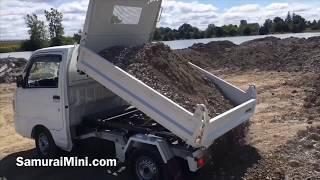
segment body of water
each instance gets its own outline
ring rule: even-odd
[[[205,43],[203,44],[213,41],[222,41],[227,40],[239,45],[240,44],[244,42],[260,38],[269,37],[267,36],[272,36],[283,39],[285,38],[294,37],[303,38],[307,38],[316,36],[320,36],[320,32],[318,33],[297,33],[283,34],[265,35],[245,36],[226,37],[216,38],[196,39],[184,40],[166,41],[162,42],[168,45],[173,49],[181,49],[186,48],[191,46],[195,43]]]
[[[16,52],[4,53],[0,53],[0,58],[5,58],[9,57],[22,58],[29,59],[30,55],[31,57],[32,51],[25,51],[23,52]]]
[[[213,41],[222,41],[227,40],[232,42],[235,44],[240,44],[246,41],[272,36],[283,39],[291,37],[306,38],[317,36],[320,36],[320,32],[318,33],[296,33],[284,34],[266,35],[246,36],[226,37],[216,38],[196,39],[183,40],[167,41],[162,42],[168,45],[173,49],[181,49],[186,48],[191,46],[195,43],[207,43]],[[0,53],[0,58],[12,57],[29,59],[32,53],[31,51],[26,51],[24,52],[18,52],[4,53]]]

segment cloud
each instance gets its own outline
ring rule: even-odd
[[[29,13],[38,12],[42,11],[51,7],[50,4],[47,3],[43,1],[39,2],[30,1],[8,0],[1,0],[0,3],[0,39],[25,39],[27,36],[27,29],[25,25],[24,19],[25,15]],[[44,20],[44,16],[39,16],[40,19]]]
[[[271,4],[265,7],[267,8],[264,9],[269,10],[280,10],[278,9],[282,10],[280,9],[286,9],[290,6],[289,5],[288,3],[273,3]]]
[[[226,11],[228,12],[226,13],[241,13],[239,12],[245,13],[256,12],[260,10],[260,6],[257,4],[249,4],[240,6],[232,7]]]
[[[63,21],[63,23],[65,30],[66,35],[72,36],[73,34],[83,27],[85,19],[86,13],[88,6],[89,1],[87,0],[82,0],[78,1],[75,1],[69,2],[62,4],[58,7],[58,10],[62,12],[64,16]]]
[[[235,6],[225,9],[219,9],[218,6],[217,1],[212,1],[212,4],[206,3],[200,1],[164,0],[162,4],[162,12],[160,22],[158,26],[177,28],[184,23],[188,23],[201,29],[205,29],[208,24],[224,25],[225,24],[239,24],[240,20],[245,19],[250,23],[253,22],[257,22],[261,24],[268,18],[272,19],[277,16],[284,18],[287,15],[288,11],[301,15],[307,19],[307,20],[320,19],[320,2],[314,2],[316,1],[300,3],[302,1],[292,0],[281,3],[271,3],[265,6],[260,5],[259,3],[249,4],[244,4],[239,6]],[[89,0],[0,0],[0,39],[26,39],[28,36],[26,27],[24,23],[24,15],[32,13],[36,13],[41,20],[45,20],[43,12],[45,9],[56,8],[64,14],[63,24],[65,28],[66,35],[71,35],[83,27]]]
[[[261,15],[261,7],[257,4],[249,4],[245,5],[232,7],[229,9],[225,10],[225,11],[222,15],[220,20],[219,25],[226,24],[239,24],[240,20],[245,19],[249,21],[255,22],[260,21]]]
[[[265,19],[272,19],[278,16],[284,18],[287,16],[288,12],[294,13],[298,14],[302,16],[307,20],[311,20],[315,19],[319,20],[320,18],[319,10],[316,8],[320,6],[320,2],[315,4],[313,3],[304,3],[304,4],[297,2],[293,2],[289,3],[272,3],[266,6],[262,6],[257,4],[250,4],[239,6],[233,7],[227,10],[223,13],[220,25],[223,24],[239,24],[240,19],[244,19],[250,22],[257,22],[261,24],[263,23]]]
[[[208,22],[217,22],[218,20],[218,8],[210,4],[199,3],[198,1],[190,2],[189,3],[180,1],[164,1],[162,5],[163,10],[161,15],[160,26],[169,26],[173,28],[177,28],[182,24],[186,22],[194,26],[196,26],[200,28],[205,28],[208,24]]]

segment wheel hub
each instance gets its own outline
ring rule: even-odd
[[[39,133],[38,143],[39,149],[43,155],[47,155],[49,150],[49,141],[46,135],[42,133],[40,135]]]
[[[140,178],[141,179],[146,180],[153,179],[156,175],[158,171],[157,167],[154,161],[147,157],[142,157],[144,158],[140,158],[137,162],[136,169],[137,174]]]

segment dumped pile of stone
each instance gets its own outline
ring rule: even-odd
[[[213,117],[226,111],[233,107],[231,103],[227,100],[215,86],[214,84],[203,77],[199,72],[195,70],[188,64],[188,60],[184,59],[180,54],[172,50],[167,46],[162,43],[156,43],[152,44],[146,44],[142,46],[128,48],[124,47],[112,47],[102,51],[100,55],[151,87],[170,99],[177,103],[191,112],[194,112],[196,104],[205,104],[209,110],[210,117]]]
[[[220,69],[224,68],[232,71],[243,70],[252,70],[256,69],[261,70],[269,70],[293,72],[301,71],[306,72],[320,72],[320,37],[314,37],[306,39],[304,38],[291,38],[281,39],[273,37],[267,37],[265,38],[257,39],[245,42],[239,45],[236,45],[228,41],[212,42],[205,44],[196,44],[189,48],[180,50],[181,54],[190,61],[202,67],[206,67],[216,69]]]
[[[10,57],[6,58],[0,58],[0,83],[11,83],[15,82],[16,76],[20,74],[23,70],[27,62],[27,60],[22,58],[15,58]]]

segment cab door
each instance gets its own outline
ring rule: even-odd
[[[64,127],[63,118],[63,105],[61,100],[62,96],[62,87],[61,78],[59,78],[59,70],[61,66],[62,58],[62,54],[40,54],[32,57],[28,63],[24,73],[24,83],[22,87],[18,87],[16,91],[16,123],[24,124],[24,126],[30,133],[35,125],[41,125],[45,126],[48,130],[55,130],[59,131]]]

